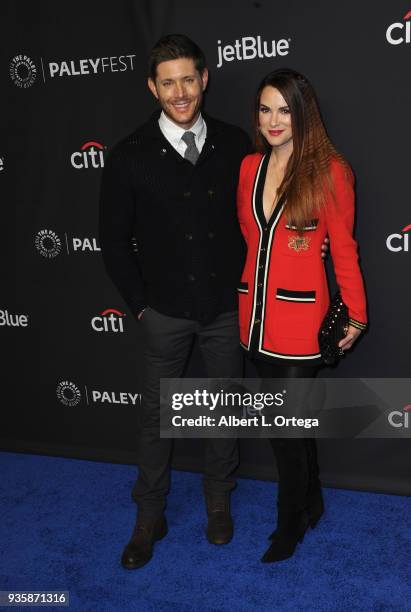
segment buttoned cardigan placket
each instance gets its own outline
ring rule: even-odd
[[[256,175],[252,192],[252,210],[254,219],[259,232],[259,243],[254,272],[254,285],[252,311],[247,349],[251,352],[257,351],[265,353],[263,346],[264,330],[264,323],[267,289],[267,285],[270,263],[271,252],[274,240],[275,231],[284,208],[284,197],[281,197],[268,221],[265,219],[263,207],[263,195],[265,179],[269,158],[265,154],[261,160]]]

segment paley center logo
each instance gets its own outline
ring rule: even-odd
[[[124,55],[98,57],[92,58],[70,59],[58,61],[50,61],[44,57],[40,57],[38,63],[41,67],[40,73],[44,83],[49,79],[57,79],[61,77],[94,76],[103,75],[107,73],[125,72],[134,70],[134,59],[137,54],[122,54]],[[21,88],[28,88],[35,82],[37,75],[37,67],[35,62],[26,54],[18,54],[11,59],[9,67],[9,73],[12,80],[15,85]]]
[[[409,428],[409,412],[411,409],[411,404],[407,404],[402,410],[403,411],[397,410],[393,411],[388,414],[388,421],[391,426],[397,428]]]
[[[126,315],[120,311],[115,309],[106,309],[97,316],[93,317],[91,321],[91,325],[93,329],[98,332],[107,332],[122,333],[124,332],[123,319]]]
[[[388,236],[386,240],[386,245],[389,251],[394,252],[409,252],[409,235],[408,233],[411,229],[411,223],[401,230],[402,233],[393,233]]]
[[[72,153],[70,160],[73,167],[78,170],[92,168],[104,168],[104,152],[107,147],[96,141],[89,141],[82,145],[79,151]]]
[[[37,69],[35,64],[29,56],[22,54],[20,54],[13,57],[10,62],[9,71],[10,76],[13,82],[17,87],[25,89],[33,85],[37,76]]]
[[[42,229],[35,235],[35,246],[39,253],[44,257],[49,259],[54,258],[59,255],[62,249],[62,241],[57,233],[50,229]],[[66,233],[64,233],[66,249],[67,254],[82,252],[100,252],[101,250],[95,237],[86,237],[70,236]]]
[[[389,25],[386,31],[386,39],[388,43],[392,45],[409,44],[411,43],[411,10],[403,18],[403,22],[396,22]]]
[[[61,240],[57,234],[53,230],[47,229],[43,229],[38,232],[35,237],[35,244],[36,248],[41,255],[46,258],[53,258],[57,256],[61,251],[62,245]]]
[[[92,75],[103,74],[107,72],[122,72],[134,69],[133,59],[137,56],[134,54],[128,54],[126,55],[101,57],[93,58],[89,58],[73,60],[55,61],[47,63],[49,74],[51,78],[59,77],[72,76]]]
[[[128,405],[135,405],[141,401],[141,394],[137,393],[109,391],[105,390],[93,389],[89,390],[86,384],[84,386],[84,397],[87,405],[92,404],[103,404],[101,403]],[[64,380],[58,383],[56,390],[57,397],[62,404],[72,407],[78,405],[82,399],[82,394],[78,385],[69,380]]]
[[[81,400],[81,393],[78,387],[72,382],[64,380],[60,382],[57,387],[56,392],[57,396],[61,403],[67,406],[74,406],[78,405]]]
[[[217,40],[217,49],[218,59],[217,68],[221,68],[224,62],[231,62],[235,60],[241,61],[254,59],[258,57],[262,59],[288,55],[290,46],[291,38],[287,39],[283,38],[276,40],[267,41],[262,39],[260,35],[255,37],[251,36],[243,37],[234,41],[234,44],[223,44],[221,40]]]

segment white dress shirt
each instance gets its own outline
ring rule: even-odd
[[[197,148],[200,154],[206,139],[207,131],[207,127],[201,113],[193,126],[188,130],[182,128],[169,119],[163,110],[158,121],[160,129],[167,140],[180,155],[184,157],[187,145],[182,139],[183,134],[187,131],[193,132],[195,135],[195,141]]]

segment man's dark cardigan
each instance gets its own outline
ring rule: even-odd
[[[113,148],[106,162],[103,173],[100,201],[100,225],[99,230],[103,259],[108,273],[135,317],[147,305],[166,315],[196,320],[205,324],[220,313],[237,310],[237,288],[244,261],[244,246],[236,215],[236,192],[241,161],[250,151],[250,142],[246,133],[239,128],[205,116],[208,136],[195,166],[180,156],[165,138],[158,125],[159,111],[149,121]]]

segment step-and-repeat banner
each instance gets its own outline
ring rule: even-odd
[[[157,105],[146,87],[146,60],[151,46],[165,33],[184,32],[205,50],[211,74],[205,105],[208,114],[243,127],[250,132],[254,93],[261,78],[276,67],[291,67],[305,74],[314,85],[331,139],[352,165],[356,175],[357,205],[356,231],[369,303],[370,329],[336,370],[324,371],[322,376],[390,378],[409,377],[411,336],[409,272],[411,219],[409,189],[411,3],[398,0],[383,3],[347,1],[343,7],[325,2],[249,0],[193,2],[188,0],[125,1],[108,3],[72,1],[58,7],[54,2],[2,2],[2,53],[0,71],[2,98],[0,154],[1,223],[1,264],[0,329],[3,358],[2,373],[1,448],[134,463],[139,415],[141,358],[139,327],[105,272],[97,233],[99,185],[108,149],[147,119]],[[324,484],[409,494],[410,445],[400,427],[394,427],[386,439],[320,439],[319,446]],[[241,475],[274,478],[275,467],[267,440],[242,440]],[[201,440],[176,440],[175,467],[201,470]],[[205,375],[200,354],[195,346],[186,374],[195,377]]]

